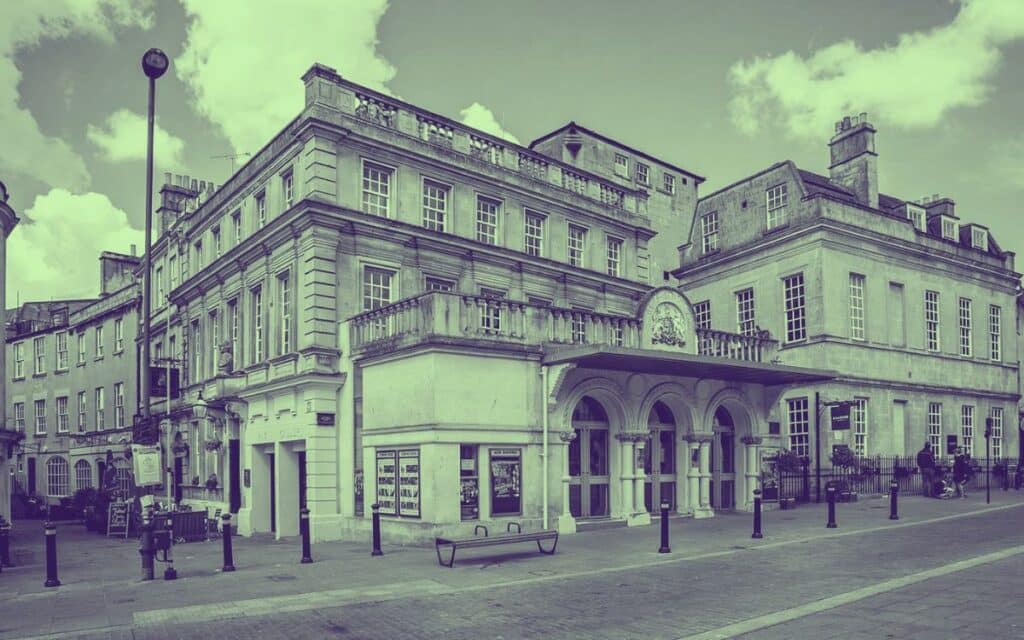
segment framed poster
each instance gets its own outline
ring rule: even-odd
[[[490,449],[491,485],[491,516],[510,515],[518,515],[522,513],[521,482],[522,465],[521,460],[521,449]]]
[[[379,507],[379,512],[383,515],[397,515],[396,492],[396,450],[377,450],[376,455],[376,481],[377,503]]]
[[[779,474],[777,464],[776,456],[777,450],[773,449],[763,449],[760,451],[761,459],[761,481],[762,499],[767,502],[778,501],[780,496]]]
[[[461,520],[476,520],[479,516],[479,478],[477,468],[477,447],[473,445],[461,445],[460,450],[460,514]]]
[[[398,512],[400,516],[416,518],[420,518],[420,450],[399,450],[398,455],[399,502]]]

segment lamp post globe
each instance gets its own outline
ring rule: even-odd
[[[151,48],[144,53],[141,63],[143,71],[148,78],[155,80],[162,76],[168,68],[169,64],[168,56],[159,48]]]

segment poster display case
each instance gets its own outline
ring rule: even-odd
[[[380,514],[413,518],[421,518],[420,485],[420,453],[418,449],[385,449],[376,451],[376,498]]]
[[[522,515],[522,460],[521,449],[517,448],[490,449],[491,493],[491,516],[516,515]]]

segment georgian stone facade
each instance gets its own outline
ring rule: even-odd
[[[154,352],[167,354],[182,376],[182,398],[153,398],[167,451],[174,453],[168,485],[185,501],[230,509],[240,531],[295,535],[300,505],[309,508],[314,539],[366,535],[370,503],[380,504],[387,537],[411,539],[471,528],[474,522],[511,519],[574,531],[577,521],[611,517],[642,525],[660,498],[697,515],[749,504],[759,458],[742,442],[766,435],[765,403],[788,383],[826,378],[828,373],[769,364],[773,341],[718,332],[698,334],[688,299],[670,288],[655,289],[673,259],[657,231],[687,221],[701,178],[572,124],[526,149],[345,81],[330,69],[316,64],[305,74],[306,109],[220,189],[170,176],[161,193],[160,235],[154,245]],[[621,157],[648,167],[646,177],[616,171]],[[716,359],[697,355],[698,340],[717,348]],[[200,392],[210,415],[196,418]]]

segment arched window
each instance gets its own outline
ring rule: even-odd
[[[47,462],[47,487],[48,495],[52,497],[62,497],[68,495],[69,474],[67,461],[63,458],[59,456],[53,456]]]
[[[76,481],[76,488],[79,489],[89,488],[93,486],[92,477],[92,468],[88,460],[80,459],[74,465]]]
[[[129,494],[131,487],[131,467],[127,460],[121,458],[117,458],[113,461],[116,472],[115,476],[118,489],[126,495]]]

